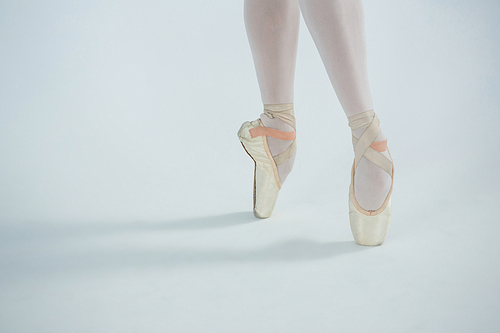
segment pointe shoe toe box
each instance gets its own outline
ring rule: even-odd
[[[356,243],[361,245],[372,246],[380,245],[385,241],[388,231],[391,218],[391,198],[388,199],[385,207],[375,215],[367,215],[368,212],[357,208],[352,193],[349,193],[349,214],[351,230]]]

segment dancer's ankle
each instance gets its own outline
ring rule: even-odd
[[[276,129],[285,132],[291,132],[295,131],[295,118],[294,114],[293,103],[287,103],[285,104],[264,104],[264,113],[261,114],[260,118],[264,126]],[[295,143],[291,141],[282,140],[271,137],[267,137],[268,146],[272,156],[275,157],[280,154],[284,153],[287,149],[292,148],[291,145]],[[295,156],[295,152],[286,162],[277,166],[280,179],[282,184],[283,184],[293,167]]]
[[[267,118],[262,116],[265,115],[269,119],[278,119],[289,126],[293,128],[294,131],[296,127],[295,124],[294,107],[293,103],[283,103],[281,104],[264,104],[264,112],[261,116],[261,121],[263,117],[265,119]],[[275,122],[275,126],[281,126],[279,122]],[[281,130],[290,131],[285,128]],[[270,122],[271,126],[273,124]]]

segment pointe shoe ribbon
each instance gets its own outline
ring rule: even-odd
[[[384,170],[392,177],[392,161],[380,153],[381,152],[387,150],[387,140],[375,142],[374,141],[380,132],[380,122],[373,110],[370,110],[365,112],[349,117],[349,125],[352,131],[364,127],[368,126],[359,139],[352,135],[352,141],[355,153],[355,168],[357,168],[358,164],[363,156]]]
[[[278,139],[290,141],[295,139],[296,133],[295,131],[287,132],[281,131],[276,129],[260,126],[250,129],[250,133],[252,138],[263,135],[272,137]]]
[[[249,130],[250,134],[252,138],[260,136],[267,136],[282,140],[289,141],[293,141],[291,145],[287,149],[281,153],[272,157],[277,166],[286,163],[296,152],[296,143],[295,139],[296,135],[296,131],[285,132],[275,129],[262,126],[258,126],[260,127],[255,127]],[[281,180],[280,182],[280,189],[281,187]]]

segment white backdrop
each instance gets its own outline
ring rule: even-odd
[[[395,166],[392,225],[385,245],[375,248],[358,247],[353,242],[348,225],[347,194],[352,156],[349,128],[308,31],[302,21],[297,65],[295,106],[298,130],[298,153],[294,169],[283,189],[271,220],[261,221],[251,215],[253,164],[239,144],[236,133],[242,121],[258,118],[262,106],[243,22],[243,1],[145,1],[4,1],[0,3],[0,252],[0,331],[5,332],[129,331],[172,332],[312,332],[361,330],[400,331],[499,331],[496,315],[500,309],[499,217],[494,211],[500,199],[499,155],[500,89],[500,4],[497,0],[465,1],[365,1],[370,76],[375,108],[388,139]]]

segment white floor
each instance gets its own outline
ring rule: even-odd
[[[386,243],[378,247],[356,246],[350,233],[347,212],[347,194],[352,156],[349,129],[306,28],[302,24],[296,79],[296,106],[299,147],[295,168],[285,184],[272,217],[266,221],[252,217],[252,164],[235,136],[241,122],[258,117],[261,106],[242,19],[242,2],[214,6],[212,2],[81,2],[62,2],[46,5],[0,4],[0,332],[407,332],[500,332],[500,242],[500,219],[495,211],[500,200],[499,153],[500,23],[500,5],[495,1],[398,1],[365,2],[372,88],[376,107],[396,165],[392,223]]]

